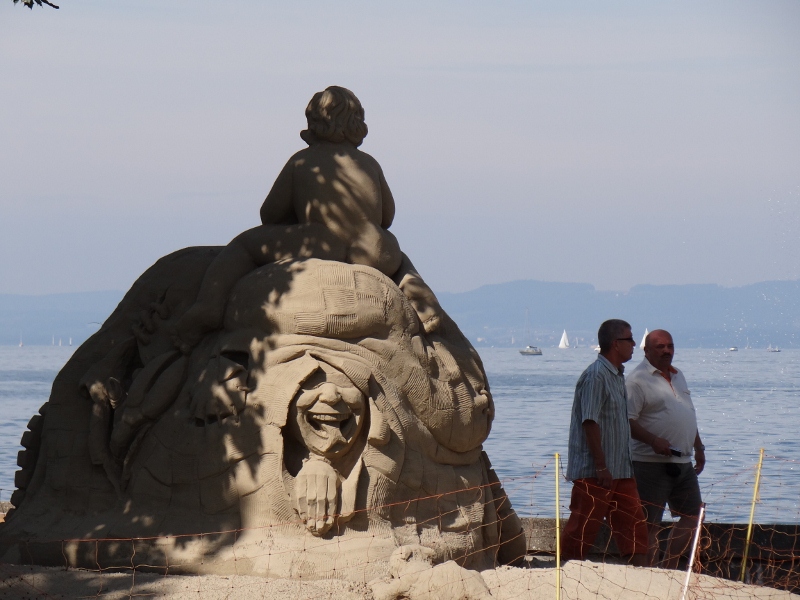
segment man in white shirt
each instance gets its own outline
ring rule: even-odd
[[[698,432],[695,410],[686,381],[682,373],[671,365],[675,349],[672,337],[666,330],[655,330],[648,335],[644,344],[645,358],[627,377],[628,416],[631,432],[631,452],[638,491],[646,513],[648,523],[649,561],[654,567],[658,562],[658,544],[657,537],[666,503],[679,520],[672,528],[665,555],[661,564],[664,568],[677,568],[680,557],[686,551],[698,518],[702,503],[697,477],[703,470],[705,463],[704,447]],[[691,464],[694,449],[695,465]]]

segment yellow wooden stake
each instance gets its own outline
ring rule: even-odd
[[[560,507],[559,484],[559,453],[555,453],[555,474],[556,484],[555,488],[556,508],[556,525],[555,529],[556,537],[556,600],[560,600],[561,596],[561,569],[560,556],[561,552],[560,537]]]
[[[741,582],[745,582],[745,577],[747,569],[747,563],[749,547],[751,542],[755,508],[758,497],[759,486],[764,454],[764,448],[761,448],[757,469],[752,502],[743,555],[740,579]]]

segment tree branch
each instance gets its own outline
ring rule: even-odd
[[[23,5],[27,6],[29,9],[33,9],[34,1],[37,5],[41,6],[44,4],[56,9],[59,9],[59,6],[52,3],[48,0],[22,0]],[[13,0],[13,4],[17,4],[21,0]]]

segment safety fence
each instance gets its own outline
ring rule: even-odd
[[[158,597],[191,598],[330,598],[343,599],[428,598],[633,599],[787,598],[800,591],[800,487],[797,461],[763,453],[759,462],[735,477],[703,483],[702,490],[708,508],[705,521],[702,514],[676,569],[630,567],[618,551],[615,539],[606,527],[599,532],[588,561],[562,560],[558,533],[568,518],[569,490],[558,455],[527,477],[505,478],[501,483],[521,513],[549,513],[556,516],[522,518],[525,551],[512,556],[503,549],[519,548],[519,539],[502,535],[504,512],[497,509],[497,493],[487,493],[496,483],[437,495],[360,512],[349,523],[321,538],[305,533],[303,524],[295,521],[256,528],[157,537],[89,539],[82,538],[16,543],[20,560],[0,564],[0,598],[135,598]],[[429,567],[430,558],[412,549],[404,555],[392,554],[398,538],[380,524],[388,514],[393,522],[410,522],[424,546],[427,532],[449,531],[450,539],[463,541],[465,549],[448,562]],[[734,508],[745,516],[740,524],[713,522],[713,499],[740,497],[743,487],[751,497],[751,503]],[[459,529],[463,510],[452,501],[465,495],[484,499],[484,515],[496,515],[472,529]],[[762,490],[778,485],[784,498],[796,500],[783,505],[784,524],[765,524],[760,515],[766,512]],[[552,491],[552,507],[521,505],[519,499],[548,483]],[[501,555],[515,565],[482,569],[479,575],[470,570]],[[779,465],[780,482],[763,480],[764,464]],[[664,551],[675,520],[662,523],[659,540]],[[31,561],[51,568],[29,566]]]

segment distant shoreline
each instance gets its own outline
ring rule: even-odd
[[[564,329],[570,339],[587,346],[595,342],[597,329],[602,320],[613,317],[623,318],[632,324],[637,343],[645,329],[668,328],[681,348],[765,348],[769,345],[785,348],[800,348],[800,324],[795,317],[800,311],[800,280],[770,281],[730,288],[717,285],[638,285],[625,292],[598,291],[590,284],[524,280],[484,286],[466,292],[437,294],[442,305],[473,345],[479,348],[491,347],[522,348],[529,344],[546,348],[557,345]],[[18,345],[21,339],[25,345],[50,345],[61,337],[63,346],[71,336],[76,346],[96,331],[114,310],[126,292],[108,291],[38,295],[0,294],[0,345]]]

